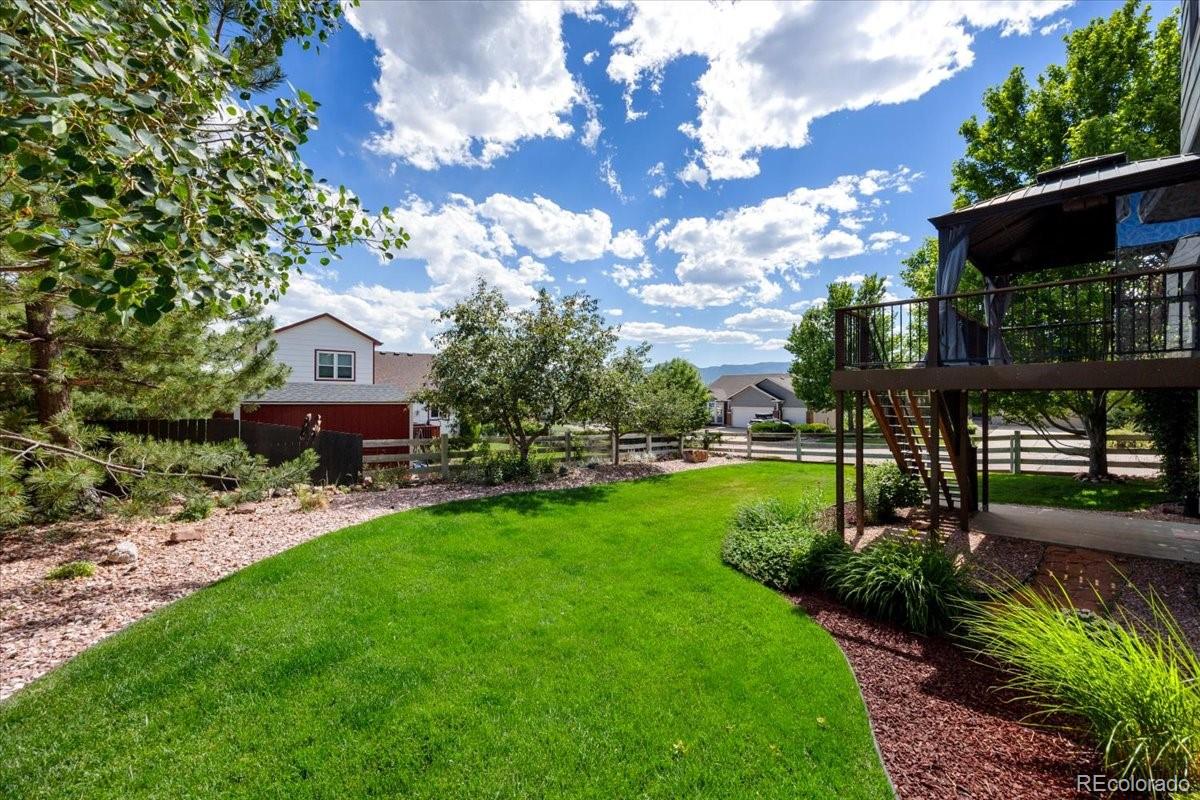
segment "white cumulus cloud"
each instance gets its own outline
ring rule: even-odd
[[[706,58],[708,67],[698,80],[698,118],[680,129],[699,143],[701,163],[687,168],[692,176],[719,180],[751,177],[759,173],[758,154],[766,148],[797,148],[807,144],[811,122],[835,112],[912,101],[972,64],[974,36],[980,30],[999,27],[1003,35],[1029,34],[1036,24],[1070,4],[1070,0],[974,0],[922,2],[776,2],[734,3],[719,1],[707,3],[645,3],[629,5],[625,25],[611,38],[614,51],[607,68],[610,79],[624,86],[628,118],[635,119],[647,113],[635,109],[635,93],[644,87],[658,92],[666,65],[686,55]]]
[[[918,177],[905,166],[892,171],[873,170],[869,182],[866,175],[844,175],[825,187],[799,187],[785,195],[767,198],[756,204],[730,209],[713,217],[689,217],[661,227],[653,240],[657,249],[678,256],[674,272],[678,282],[643,285],[636,294],[648,304],[699,308],[741,302],[769,303],[781,295],[780,279],[796,290],[812,273],[814,266],[824,261],[859,255],[868,251],[868,242],[894,242],[890,232],[882,239],[861,238],[858,231],[839,227],[839,222],[853,216],[860,228],[872,221],[879,193],[898,190]]]
[[[566,67],[561,21],[564,7],[554,3],[378,3],[346,8],[349,24],[378,47],[375,113],[383,128],[367,142],[374,151],[401,158],[424,170],[450,164],[486,166],[511,151],[522,140],[539,137],[565,138],[574,131],[568,116],[586,96]],[[584,131],[585,141],[599,135],[596,125]]]
[[[766,331],[786,330],[801,320],[803,315],[794,311],[778,308],[758,307],[748,311],[735,314],[724,319],[724,324],[730,327]]]
[[[505,194],[495,194],[488,197],[479,207],[480,213],[499,224],[515,243],[528,249],[541,258],[557,256],[568,262],[596,259],[602,256],[608,248],[612,232],[611,220],[605,212],[595,209],[583,213],[570,211],[543,197],[537,195],[531,200],[524,200]]]
[[[624,229],[612,237],[609,247],[610,251],[618,258],[630,260],[641,258],[644,254],[644,246],[641,238],[634,229]]]

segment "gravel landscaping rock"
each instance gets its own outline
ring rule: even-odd
[[[115,545],[109,553],[106,561],[113,564],[137,564],[139,553],[137,545],[131,541],[121,541]]]
[[[106,519],[0,532],[0,700],[90,646],[153,611],[246,566],[325,533],[398,511],[508,493],[572,488],[739,462],[718,457],[701,464],[687,464],[680,460],[583,469],[534,485],[475,486],[455,484],[421,484],[385,491],[330,494],[330,507],[308,513],[297,513],[295,500],[285,496],[248,507],[248,513],[218,509],[203,522]],[[131,545],[138,563],[102,563],[94,576],[66,582],[45,581],[44,576],[54,565],[77,560],[106,561],[119,543]],[[183,538],[171,539],[177,530]]]

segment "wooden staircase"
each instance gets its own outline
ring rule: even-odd
[[[918,476],[931,496],[934,490],[932,485],[935,457],[940,471],[939,487],[941,500],[948,509],[958,509],[964,525],[967,517],[960,513],[965,509],[969,513],[976,510],[975,487],[974,448],[964,436],[967,417],[965,398],[955,391],[938,393],[938,414],[931,413],[930,393],[916,390],[867,391],[867,400],[896,463],[903,472]],[[939,451],[934,455],[932,424],[938,424]]]

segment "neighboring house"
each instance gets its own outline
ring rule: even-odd
[[[368,439],[406,439],[414,437],[414,425],[420,424],[411,395],[424,379],[430,355],[378,353],[379,340],[327,313],[275,329],[273,337],[277,343],[276,359],[292,369],[287,383],[253,398],[247,398],[234,414],[238,418],[251,421],[300,426],[307,414],[321,415],[322,430],[357,433]],[[417,433],[430,434],[418,428]]]
[[[799,424],[808,421],[809,414],[803,403],[792,391],[790,377],[785,374],[737,374],[721,376],[708,386],[711,394],[710,407],[712,414],[712,424],[730,427],[745,428],[753,421],[763,419],[775,419]]]

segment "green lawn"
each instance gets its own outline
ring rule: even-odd
[[[0,706],[0,797],[304,797],[505,798],[888,797],[889,793],[852,675],[830,636],[782,597],[721,565],[718,546],[731,507],[747,496],[821,490],[832,499],[832,470],[827,466],[756,463],[576,491],[519,495],[402,513],[328,535],[256,565],[157,613],[78,658]]]
[[[993,472],[990,476],[990,502],[1045,506],[1072,509],[1119,511],[1134,511],[1166,500],[1155,481],[1140,479],[1131,479],[1122,483],[1093,485],[1076,481],[1072,476],[1025,473],[1018,475]]]

